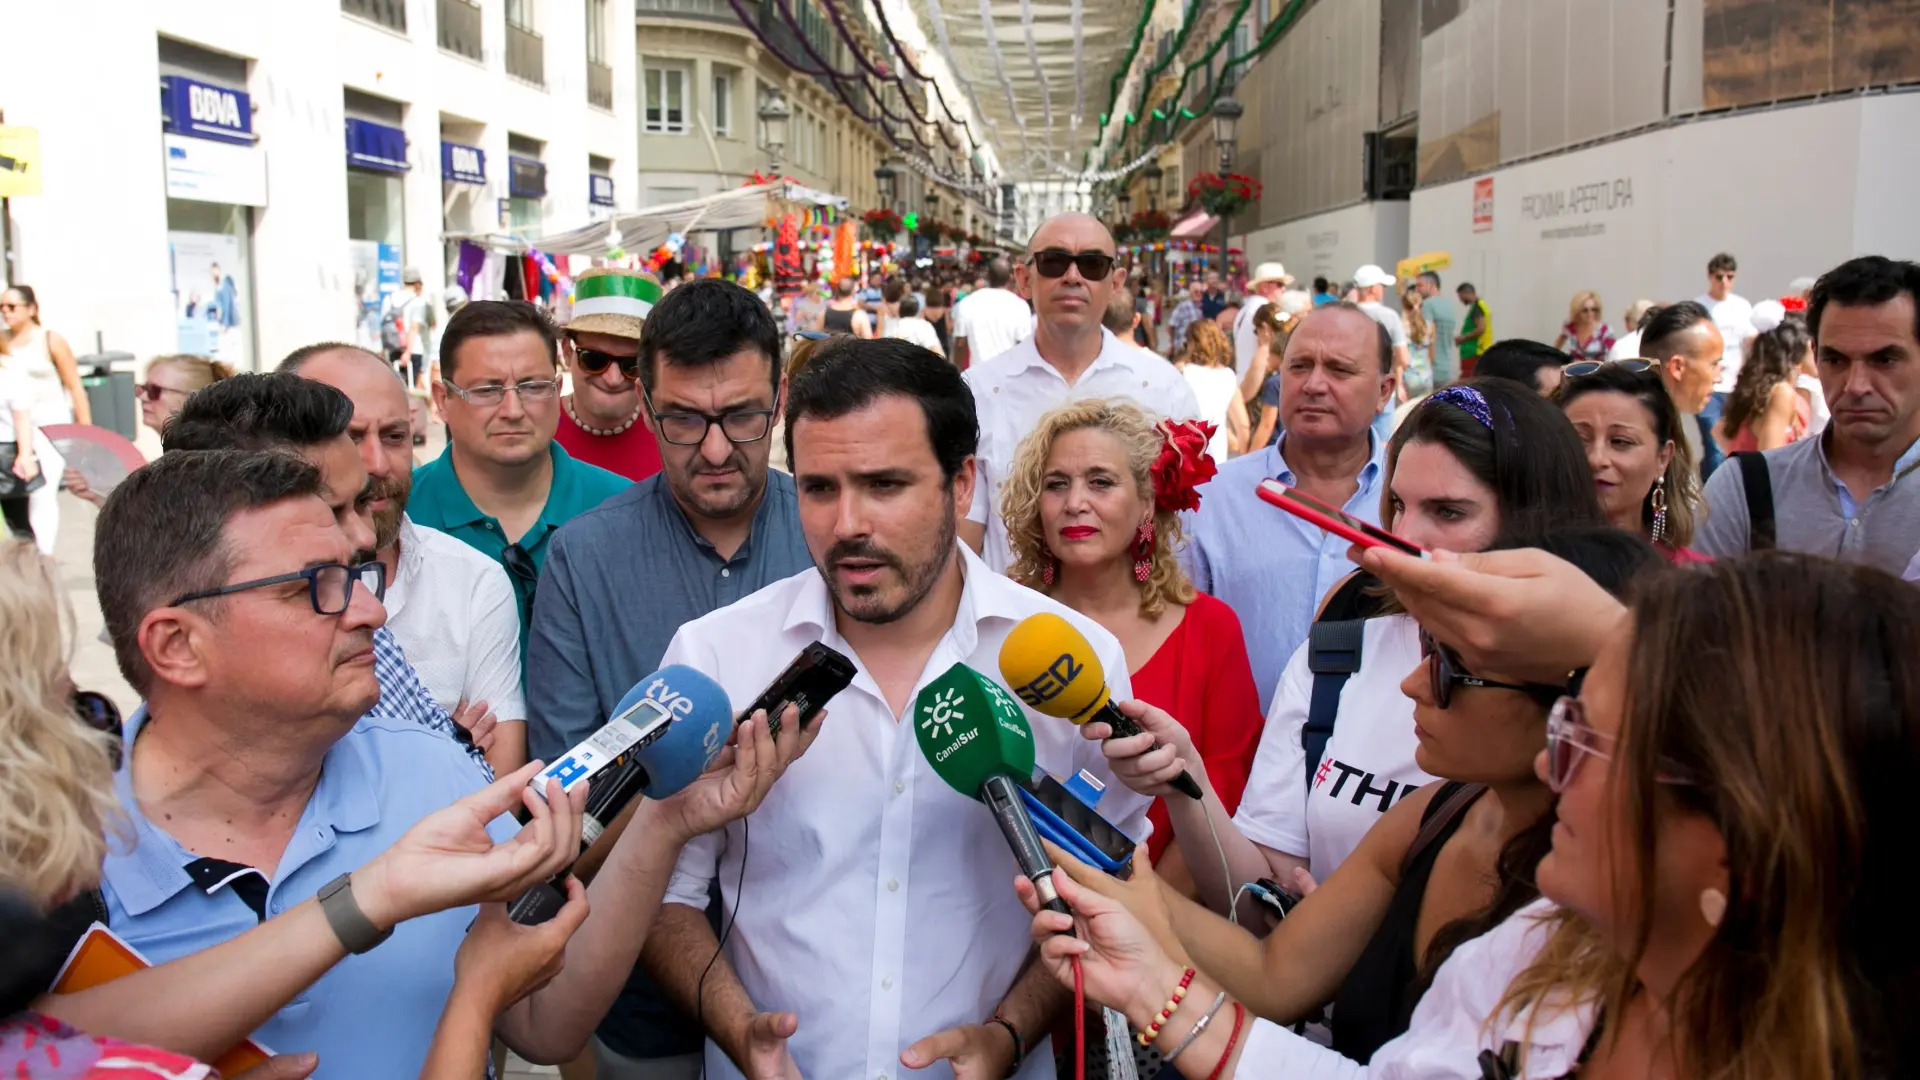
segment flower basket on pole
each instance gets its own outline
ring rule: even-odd
[[[866,238],[877,243],[891,242],[903,227],[903,219],[899,213],[889,208],[877,208],[865,212],[861,218]]]
[[[1227,219],[1260,198],[1263,186],[1257,179],[1236,173],[1204,173],[1195,177],[1188,187],[1188,197],[1199,204],[1206,212],[1218,218]]]

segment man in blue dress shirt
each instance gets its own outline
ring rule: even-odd
[[[1342,300],[1313,310],[1289,338],[1281,373],[1281,440],[1223,464],[1214,478],[1198,489],[1202,504],[1188,519],[1190,541],[1182,559],[1196,586],[1231,605],[1241,621],[1263,713],[1267,710],[1285,665],[1305,639],[1321,598],[1355,568],[1345,557],[1350,543],[1264,502],[1255,493],[1260,481],[1271,478],[1372,523],[1379,523],[1385,444],[1369,434],[1373,418],[1395,390],[1391,341],[1385,329],[1355,305]]]

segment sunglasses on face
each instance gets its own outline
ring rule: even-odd
[[[1438,708],[1450,709],[1454,686],[1508,690],[1526,693],[1549,702],[1563,697],[1567,687],[1528,683],[1510,683],[1480,678],[1464,671],[1448,649],[1433,640],[1425,630],[1421,630],[1419,635],[1423,658],[1428,661],[1431,692]]]
[[[1061,278],[1066,274],[1069,266],[1077,267],[1082,278],[1089,281],[1102,280],[1110,275],[1115,264],[1115,256],[1097,250],[1077,252],[1070,252],[1063,249],[1046,249],[1031,256],[1031,264],[1042,277],[1053,279]]]
[[[1593,375],[1609,365],[1619,365],[1621,369],[1631,373],[1644,373],[1655,367],[1652,361],[1636,358],[1623,358],[1603,361],[1579,361],[1563,366],[1562,373],[1564,378],[1577,378]]]
[[[164,394],[172,393],[184,395],[190,392],[165,386],[149,382],[135,385],[136,395],[143,398],[147,401],[157,403]]]
[[[1588,314],[1599,314],[1601,310],[1598,306],[1587,306],[1580,309],[1581,313]]]
[[[1713,274],[1715,280],[1730,282],[1734,281],[1736,277],[1735,273],[1725,272]]]
[[[575,346],[574,352],[580,366],[588,375],[598,376],[610,367],[617,365],[622,376],[629,381],[637,381],[639,374],[639,356],[622,356],[602,351]]]
[[[1575,696],[1563,696],[1555,702],[1548,716],[1546,752],[1547,784],[1555,794],[1563,793],[1572,783],[1584,758],[1589,756],[1611,763],[1616,739],[1595,729],[1588,723],[1583,702]],[[1698,786],[1685,768],[1661,759],[1657,764],[1656,782],[1664,785],[1681,786]]]

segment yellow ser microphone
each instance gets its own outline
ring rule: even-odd
[[[1109,724],[1115,738],[1139,735],[1143,729],[1113,706],[1101,664],[1090,642],[1071,623],[1055,613],[1043,613],[1030,616],[1015,626],[1002,645],[999,657],[1000,673],[1021,700],[1036,711],[1080,725],[1095,721]],[[1171,783],[1175,789],[1195,800],[1203,798],[1200,787],[1185,769]]]

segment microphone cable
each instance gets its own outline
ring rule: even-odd
[[[722,954],[737,918],[738,912],[744,901],[744,875],[750,848],[750,816],[740,819],[743,827],[742,858],[736,881],[736,900],[731,910],[726,910],[722,900],[723,916],[721,932],[717,940],[716,949],[702,973],[696,987],[696,1019],[697,1029],[704,1034],[706,1030],[704,1023],[704,984],[714,965]],[[700,1080],[705,1080],[704,1058],[704,1045],[701,1053]]]
[[[1080,957],[1076,955],[1070,958],[1074,984],[1075,1080],[1085,1080],[1085,1017],[1086,1013],[1083,969]]]

